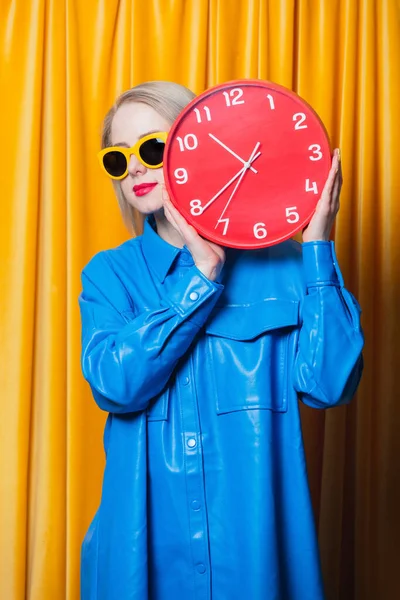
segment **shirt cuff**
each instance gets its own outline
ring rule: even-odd
[[[308,287],[322,286],[323,285],[343,287],[343,278],[338,265],[333,241],[316,241],[302,243],[303,263],[306,283]]]
[[[190,318],[198,327],[202,327],[210,314],[225,286],[209,280],[196,266],[192,266],[168,295],[164,297],[164,301],[171,307],[184,319]]]

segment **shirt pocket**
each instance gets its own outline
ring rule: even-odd
[[[216,410],[219,415],[242,410],[263,409],[279,412],[287,412],[287,405],[289,374],[289,345],[291,334],[299,322],[299,301],[271,298],[254,304],[243,306],[232,305],[221,307],[206,326],[207,341],[211,362],[211,374],[216,394]]]
[[[166,421],[168,418],[169,392],[169,387],[167,387],[162,393],[155,397],[151,400],[147,409],[147,421]]]

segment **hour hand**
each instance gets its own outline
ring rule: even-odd
[[[244,166],[247,162],[227,146],[220,140],[215,136],[213,134],[209,133],[208,135],[216,142],[241,162],[242,162]],[[250,169],[255,173],[257,173],[257,171],[254,167],[250,166]]]

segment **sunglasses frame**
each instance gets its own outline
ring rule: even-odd
[[[167,137],[167,132],[156,132],[147,135],[140,139],[135,145],[130,148],[126,148],[121,146],[117,146],[107,147],[98,152],[98,157],[101,167],[110,179],[119,180],[125,178],[128,173],[128,168],[131,155],[134,154],[139,161],[147,168],[154,169],[163,167],[163,161],[156,165],[151,165],[145,162],[140,155],[140,147],[147,141],[154,139],[161,139],[165,144]],[[105,155],[110,152],[120,152],[125,156],[127,164],[125,172],[120,176],[114,176],[109,173],[105,167],[103,160]]]

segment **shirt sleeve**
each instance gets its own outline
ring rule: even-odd
[[[163,297],[155,310],[146,311],[138,315],[120,300],[125,294],[118,289],[114,294],[115,287],[123,289],[123,285],[100,253],[89,263],[90,267],[82,272],[82,292],[79,299],[82,324],[82,350],[81,361],[84,377],[90,384],[95,400],[101,409],[116,413],[136,412],[146,409],[150,400],[161,392],[166,385],[178,361],[186,352],[215,305],[223,289],[222,285],[209,281],[194,265]],[[118,298],[118,308],[110,298]]]
[[[364,344],[364,338],[360,322],[361,310],[357,300],[344,286],[343,278],[338,265],[333,242],[308,242],[302,244],[303,254],[303,265],[307,291],[301,306],[301,327],[294,371],[294,386],[304,403],[316,408],[326,408],[347,403],[351,400],[357,389],[363,369],[363,360],[362,351]]]

